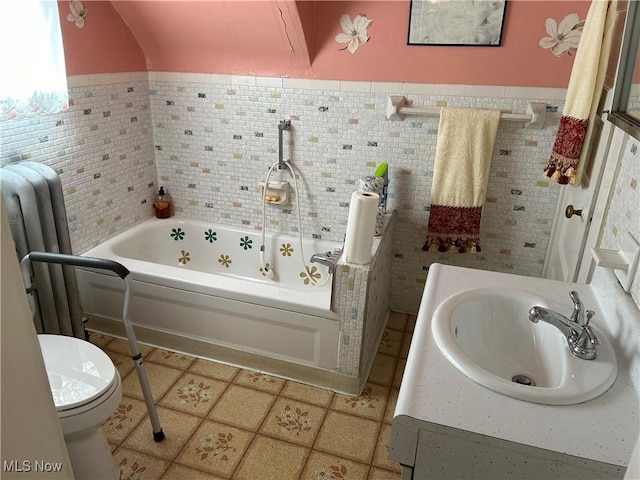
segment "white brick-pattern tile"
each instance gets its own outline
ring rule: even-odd
[[[27,159],[49,165],[58,172],[62,180],[73,251],[78,254],[151,216],[157,176],[151,142],[152,135],[147,79],[135,74],[124,74],[74,77],[70,84],[70,109],[59,114],[0,122],[0,161],[2,165]]]
[[[79,76],[70,78],[72,108],[55,116],[1,123],[1,164],[26,158],[49,164],[61,172],[75,251],[81,252],[151,215],[151,203],[158,185],[164,185],[173,198],[177,214],[250,229],[261,229],[262,208],[257,184],[278,157],[278,121],[291,118],[292,130],[284,132],[284,154],[297,169],[303,235],[342,241],[345,235],[349,201],[359,178],[370,173],[382,160],[390,164],[389,208],[397,211],[391,298],[396,303],[417,307],[429,265],[435,261],[477,268],[538,276],[541,272],[559,188],[541,177],[550,153],[565,93],[562,89],[405,84],[269,78],[168,72],[132,72],[120,74]],[[546,129],[534,130],[506,123],[500,126],[491,169],[481,235],[481,253],[443,254],[421,251],[426,232],[438,119],[408,115],[404,121],[387,121],[385,115],[387,96],[403,92],[417,105],[438,108],[444,106],[490,108],[525,113],[529,101],[546,102],[552,110]],[[295,204],[282,206],[267,205],[267,228],[287,233],[298,231]],[[287,172],[276,172],[274,178],[290,179]]]

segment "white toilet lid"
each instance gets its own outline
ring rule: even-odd
[[[88,342],[72,337],[61,335],[54,335],[42,334],[38,336],[56,410],[60,411],[78,407],[88,403],[105,393],[116,380],[116,370],[112,361],[102,350]]]

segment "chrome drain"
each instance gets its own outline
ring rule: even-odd
[[[523,385],[528,386],[534,386],[536,385],[535,381],[531,378],[525,375],[519,374],[521,375],[514,375],[512,378],[512,382]]]

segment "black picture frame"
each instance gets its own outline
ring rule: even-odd
[[[496,47],[501,45],[506,13],[507,0],[410,0],[410,6],[407,45],[437,46],[475,46]]]

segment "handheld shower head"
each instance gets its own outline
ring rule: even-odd
[[[267,265],[264,258],[264,245],[262,245],[260,251],[260,261],[262,273],[266,276],[271,279],[273,279],[275,275],[275,272],[268,266]]]

